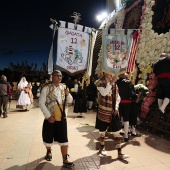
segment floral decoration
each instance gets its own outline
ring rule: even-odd
[[[141,17],[142,20],[140,28],[142,31],[140,41],[138,48],[137,54],[136,56],[138,65],[142,73],[145,74],[146,70],[145,69],[149,66],[151,67],[159,58],[160,54],[165,51],[170,51],[170,44],[169,40],[170,36],[170,32],[165,33],[167,34],[160,34],[159,36],[157,32],[156,34],[152,28],[152,15],[154,14],[152,10],[153,5],[155,5],[155,1],[151,0],[145,0],[145,4],[142,9],[143,13],[143,14]],[[140,78],[143,80],[146,81],[146,77],[145,76]]]
[[[134,86],[136,93],[138,94],[137,103],[141,103],[146,95],[149,91],[149,90],[145,85],[141,84],[138,84]]]
[[[156,91],[155,89],[157,84],[157,80],[154,73],[151,73],[149,76],[149,84],[148,89],[149,91],[143,99],[143,101],[141,107],[141,117],[145,118],[147,114],[149,111],[150,107],[155,100],[156,95]]]

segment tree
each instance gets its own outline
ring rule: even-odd
[[[41,79],[43,79],[48,76],[48,67],[47,63],[42,63],[42,66],[39,70],[36,63],[32,63],[29,65],[30,64],[26,61],[23,61],[20,63],[17,62],[17,64],[11,63],[13,62],[9,63],[8,69],[12,72],[16,74],[14,74],[15,76],[11,79],[15,79],[15,81],[17,76],[17,81],[19,81],[21,77],[25,76],[26,78],[27,76],[27,80],[32,81],[32,79],[36,80],[37,81],[41,81]]]

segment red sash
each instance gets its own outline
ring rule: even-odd
[[[120,103],[131,103],[131,100],[121,100]]]
[[[156,77],[159,78],[170,78],[170,73],[163,73],[161,74],[160,74]]]

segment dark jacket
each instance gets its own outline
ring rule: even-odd
[[[119,78],[121,79],[117,80],[117,85],[119,90],[119,94],[121,98],[121,100],[135,100],[137,98],[134,87],[130,80],[125,79],[123,78]]]
[[[97,96],[97,88],[95,84],[93,83],[95,82],[91,82],[89,85],[88,87],[87,85],[87,100],[90,101],[95,101],[95,99]]]
[[[74,108],[73,112],[78,113],[83,113],[87,112],[87,101],[86,96],[84,90],[79,90],[76,95],[75,101]]]
[[[11,96],[12,95],[11,92],[9,83],[5,81],[0,80],[0,96],[9,96],[7,95]]]
[[[160,60],[154,64],[154,68],[153,71],[156,76],[157,76],[163,73],[170,73],[170,60],[167,56],[167,58]]]

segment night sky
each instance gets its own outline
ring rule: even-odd
[[[77,12],[81,14],[81,19],[79,23],[81,25],[94,28],[99,28],[100,24],[96,19],[96,15],[106,9],[105,0],[0,0],[0,71],[8,67],[10,62],[17,63],[21,63],[21,61],[28,61],[28,63],[37,63],[39,68],[40,68],[43,62],[47,62],[52,40],[52,31],[49,27],[51,23],[50,18],[69,22],[73,22],[73,18],[70,17],[73,15],[73,12]]]

